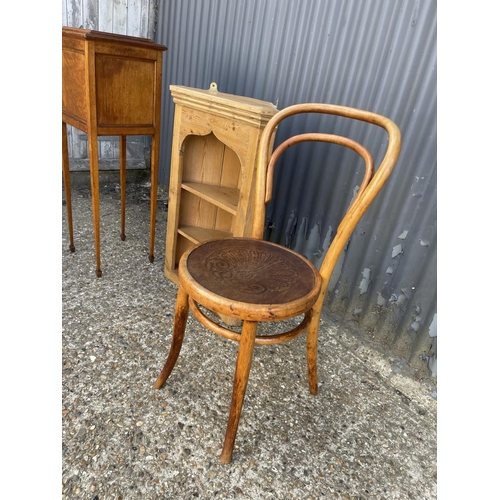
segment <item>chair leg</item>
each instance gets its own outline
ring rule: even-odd
[[[253,321],[244,321],[242,329],[236,365],[231,406],[222,453],[220,458],[222,463],[229,463],[231,459],[240,416],[247,385],[253,354],[257,327],[258,323]]]
[[[154,385],[155,389],[160,389],[164,384],[176,363],[182,346],[184,335],[189,309],[188,300],[188,296],[182,287],[179,286],[177,298],[171,348],[167,360],[163,368]]]
[[[317,373],[317,346],[318,334],[321,311],[321,307],[317,307],[317,303],[310,311],[311,319],[307,332],[307,339],[306,343],[308,371],[309,389],[311,394],[316,395],[318,390]]]

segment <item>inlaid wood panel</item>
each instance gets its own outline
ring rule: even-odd
[[[133,59],[105,54],[96,54],[95,62],[96,68],[96,79],[101,83],[96,92],[97,119],[98,125],[117,125],[121,124],[153,126],[155,109],[155,88],[156,60]],[[142,89],[140,93],[136,92],[138,88]]]
[[[87,120],[87,108],[88,110],[87,96],[84,85],[82,85],[82,78],[85,73],[85,56],[82,43],[79,50],[72,47],[62,51],[62,80],[66,82],[62,89],[62,106],[66,113],[74,119],[84,124]]]

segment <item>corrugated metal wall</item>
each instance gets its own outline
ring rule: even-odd
[[[355,320],[391,351],[404,357],[418,370],[436,370],[436,323],[437,313],[436,278],[436,49],[437,13],[436,0],[247,0],[168,0],[160,3],[156,41],[169,47],[164,72],[161,164],[160,181],[168,184],[173,120],[173,104],[168,88],[172,84],[209,89],[210,82],[215,81],[220,91],[252,97],[276,103],[280,109],[295,103],[316,101],[357,107],[387,115],[399,125],[403,138],[402,152],[394,173],[356,230],[332,280],[329,308],[349,320]],[[284,157],[276,173],[275,199],[268,208],[268,239],[288,245],[319,264],[335,227],[360,181],[359,166],[348,153],[339,153],[335,146],[303,145]],[[313,117],[298,117],[280,126],[277,141],[291,133],[318,128],[351,135],[371,149],[376,159],[380,159],[386,143],[384,135],[360,125],[350,126],[338,119]]]
[[[119,0],[102,2],[98,0],[62,0],[62,26],[67,26],[147,38],[154,41],[157,9],[157,0]],[[88,170],[89,166],[87,142],[88,135],[68,125],[68,144],[71,170]],[[128,136],[127,141],[127,168],[146,168],[149,163],[149,156],[150,136]],[[99,165],[101,169],[119,169],[119,146],[118,137],[110,136],[100,136],[98,140],[99,152]]]

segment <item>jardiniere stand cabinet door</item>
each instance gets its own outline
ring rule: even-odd
[[[166,241],[166,254],[164,271],[167,278],[178,284],[177,265],[184,251],[198,243],[213,238],[235,236],[249,236],[252,222],[253,188],[257,149],[263,128],[278,109],[271,103],[251,98],[218,92],[216,84],[212,83],[209,90],[170,85],[170,90],[175,104]]]
[[[66,123],[88,134],[88,140],[97,276],[101,276],[100,253],[98,135],[120,136],[120,175],[122,219],[121,224],[121,239],[125,240],[125,227],[126,135],[148,135],[152,136],[151,149],[151,191],[149,260],[153,263],[157,194],[160,128],[160,110],[163,53],[165,46],[156,44],[148,39],[76,28],[62,27],[62,129],[63,171],[67,207],[70,242],[70,250],[74,252],[68,149]]]

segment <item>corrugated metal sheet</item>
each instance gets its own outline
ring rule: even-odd
[[[62,26],[68,26],[147,38],[154,40],[155,33],[157,6],[157,0],[120,0],[103,2],[98,0],[62,0]],[[68,125],[68,144],[71,170],[88,170],[89,166],[87,142],[87,135]],[[145,168],[149,158],[149,150],[150,140],[149,136],[128,136],[127,141],[127,168]],[[100,168],[119,168],[119,150],[118,137],[99,136],[98,140],[99,150]]]
[[[263,0],[245,1],[223,0],[171,0],[160,3],[156,41],[169,47],[164,74],[161,164],[160,181],[168,183],[173,117],[173,104],[168,88],[169,84],[206,88],[215,80],[220,91],[252,97],[276,103],[280,109],[295,103],[312,101],[339,104],[370,110],[388,116],[400,126],[403,138],[402,153],[393,175],[356,230],[330,284],[332,293],[329,308],[347,319],[356,321],[394,352],[403,356],[416,368],[435,367],[436,350],[436,100],[436,0],[368,0],[361,2],[342,0]],[[336,225],[351,199],[360,177],[354,155],[338,151],[335,146],[303,145],[284,157],[277,170],[275,197],[268,210],[268,238],[300,251],[319,264]],[[277,140],[297,131],[320,129],[349,134],[370,148],[375,158],[379,160],[386,142],[383,134],[369,130],[361,124],[350,126],[338,119],[312,117],[297,117],[280,127]]]

